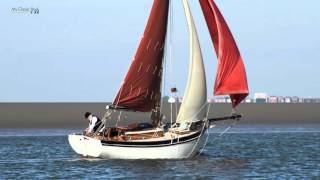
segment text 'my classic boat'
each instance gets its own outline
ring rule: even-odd
[[[102,119],[102,124],[95,134],[79,135],[73,134],[68,137],[70,145],[76,153],[84,156],[114,159],[177,159],[194,157],[204,147],[208,129],[213,121],[242,118],[235,114],[220,118],[208,119],[207,91],[205,71],[199,42],[196,29],[188,2],[188,0],[182,0],[189,31],[189,43],[190,56],[188,80],[181,105],[175,123],[165,126],[161,124],[162,119],[161,108],[161,91],[163,75],[163,61],[166,50],[167,29],[170,12],[170,0],[154,0],[150,15],[140,44],[129,69],[113,103],[107,107],[107,111]],[[222,15],[213,0],[199,0],[207,24],[218,60],[218,66],[214,89],[214,95],[230,95],[234,109],[248,94],[248,88],[246,74],[243,62],[234,39]],[[128,127],[108,127],[104,125],[115,117],[111,114],[118,113],[120,118],[122,112],[149,112],[151,125],[146,123],[129,125]],[[177,91],[173,87],[172,92]]]

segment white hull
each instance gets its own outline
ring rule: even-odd
[[[180,159],[189,158],[195,156],[199,151],[203,147],[205,139],[205,135],[198,136],[182,142],[174,142],[166,144],[158,145],[149,145],[145,146],[133,145],[122,145],[106,144],[97,139],[92,138],[81,135],[69,135],[69,142],[73,150],[80,155],[92,157],[111,159]]]

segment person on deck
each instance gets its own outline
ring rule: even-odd
[[[94,115],[90,112],[86,112],[84,115],[86,119],[87,119],[89,123],[89,127],[85,130],[85,133],[95,133],[101,124],[102,122],[100,118]],[[100,131],[104,129],[102,127],[102,129]]]

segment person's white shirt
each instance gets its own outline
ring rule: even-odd
[[[87,133],[88,131],[88,133],[92,133],[95,126],[98,120],[97,117],[96,117],[91,114],[88,118],[89,120],[89,125]]]

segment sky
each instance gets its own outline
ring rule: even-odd
[[[104,102],[113,100],[128,69],[143,33],[152,4],[151,0],[23,0],[0,0],[0,102]],[[320,97],[320,35],[320,13],[318,13],[320,1],[316,0],[299,1],[295,0],[215,0],[225,18],[236,40],[245,63],[251,96],[256,92],[265,92],[271,95],[311,97]],[[188,35],[182,4],[180,0],[173,0],[172,4],[173,10],[172,53],[172,74],[166,73],[164,95],[168,95],[169,87],[174,86],[178,88],[178,96],[182,96],[185,88],[187,78],[189,58]],[[190,5],[197,28],[206,69],[208,90],[208,97],[212,97],[217,61],[203,15],[198,0],[189,0]],[[14,13],[12,8],[39,8],[39,14],[21,13]],[[169,64],[167,60],[165,69],[169,69]]]

